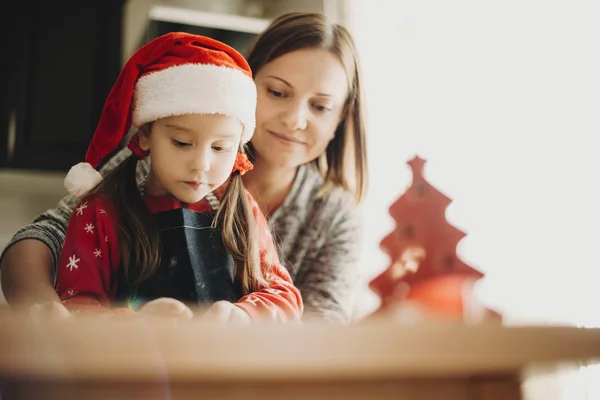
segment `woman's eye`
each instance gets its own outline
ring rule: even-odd
[[[213,150],[217,152],[227,152],[231,149],[228,147],[222,146],[218,146],[214,145],[216,146],[212,146]]]
[[[173,139],[172,142],[175,146],[180,147],[186,147],[191,145],[188,143],[183,142],[176,140]]]
[[[325,106],[320,105],[316,104],[312,106],[318,111],[321,112],[326,112],[331,111],[331,109]]]
[[[269,93],[274,96],[277,97],[281,98],[285,97],[285,94],[282,92],[277,91],[272,89],[268,89],[268,93]]]

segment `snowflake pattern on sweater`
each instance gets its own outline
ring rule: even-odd
[[[116,286],[111,277],[117,275],[120,262],[120,252],[115,227],[118,223],[117,213],[111,201],[105,195],[95,195],[83,201],[76,207],[69,224],[64,244],[58,264],[55,288],[66,307],[72,310],[90,309],[105,310],[110,308],[116,294]],[[246,191],[254,215],[256,232],[258,236],[261,269],[267,285],[239,299],[235,304],[243,309],[255,320],[268,320],[282,322],[299,320],[302,313],[303,305],[299,290],[294,286],[287,270],[280,265],[276,250],[266,220],[251,195]],[[213,210],[209,200],[204,199],[197,203],[184,205],[173,198],[146,196],[145,201],[150,211],[154,213],[184,207],[190,210],[200,212]]]

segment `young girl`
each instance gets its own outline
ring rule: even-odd
[[[214,304],[210,311],[216,318],[243,321],[264,319],[280,321],[298,320],[302,311],[302,300],[287,271],[281,267],[265,220],[251,196],[244,189],[241,176],[252,167],[242,149],[252,136],[255,125],[256,90],[247,61],[237,52],[223,43],[204,37],[183,33],[169,33],[150,42],[137,51],[126,64],[110,93],[86,156],[86,162],[72,168],[64,181],[71,194],[85,196],[73,212],[58,264],[55,287],[64,305],[71,310],[129,307],[134,310],[149,304],[178,304]],[[138,130],[128,142],[132,155],[98,184],[101,176],[93,169],[121,143],[132,123]],[[141,194],[135,176],[137,162],[149,156],[153,160]]]

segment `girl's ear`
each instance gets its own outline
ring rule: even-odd
[[[146,152],[148,152],[150,147],[150,143],[149,139],[150,133],[150,129],[151,129],[149,124],[148,124],[141,127],[140,128],[138,132],[139,136],[139,145],[140,149]]]

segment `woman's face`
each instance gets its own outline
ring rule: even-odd
[[[256,75],[255,79],[257,87],[258,97],[256,128],[252,141],[257,157],[273,166],[293,168],[313,160],[322,154],[333,137],[341,118],[348,91],[347,76],[341,63],[335,55],[324,49],[302,49],[284,55],[266,64]]]

